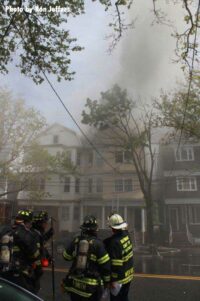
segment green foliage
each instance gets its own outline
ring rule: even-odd
[[[25,145],[35,138],[44,127],[46,123],[44,118],[38,111],[33,108],[26,107],[24,101],[21,99],[14,99],[10,91],[3,89],[0,92],[0,151],[2,151],[5,147],[9,149],[10,153],[10,160],[13,159],[19,155]]]
[[[67,171],[75,172],[75,169],[67,156],[65,152],[56,156],[51,155],[43,148],[34,141],[44,128],[45,128],[46,122],[43,116],[36,110],[30,107],[26,107],[24,101],[19,99],[15,99],[9,91],[5,90],[1,90],[0,93],[0,188],[4,192],[0,193],[0,197],[14,191],[17,192],[28,188],[33,191],[38,191],[42,181],[47,180],[51,173],[63,174]],[[5,185],[9,185],[7,193],[5,190]]]
[[[26,145],[31,143],[32,141],[40,132],[45,126],[46,123],[45,120],[38,111],[32,108],[26,107],[24,101],[20,99],[15,99],[10,92],[4,89],[0,90],[0,176],[2,181],[6,179],[7,183],[13,183],[14,190],[19,189],[19,186],[21,186],[21,176],[20,174],[22,166],[23,156],[24,149]]]
[[[200,80],[196,75],[196,79],[193,83],[192,88],[188,95],[188,90],[183,88],[180,90],[170,94],[161,94],[161,102],[157,101],[155,105],[158,110],[157,123],[159,125],[173,128],[177,131],[182,131],[185,135],[199,139],[200,137],[200,106],[199,97],[200,93],[199,86]]]
[[[44,73],[56,75],[59,82],[62,79],[69,80],[73,79],[74,72],[69,69],[71,62],[70,56],[72,52],[79,51],[83,48],[76,44],[76,38],[71,37],[69,30],[67,28],[67,24],[70,18],[84,14],[85,4],[85,0],[44,0],[31,0],[27,1],[21,0],[1,0],[0,7],[0,72],[4,74],[8,72],[8,64],[13,60],[13,56],[17,54],[19,61],[17,65],[20,69],[22,73],[32,78],[35,83],[40,84],[44,79]],[[99,3],[103,5],[106,11],[111,6],[116,5],[110,0],[99,0]]]
[[[91,101],[93,100],[87,99],[85,107],[90,110],[88,114],[84,109],[82,115],[82,122],[85,124],[92,125],[97,128],[101,130],[106,129],[112,126],[117,126],[123,120],[127,118],[127,114],[130,113],[134,105],[132,101],[128,98],[126,90],[122,90],[117,84],[112,89],[101,93],[101,100],[99,104],[97,100]]]
[[[127,91],[121,89],[117,84],[113,88],[101,94],[100,101],[87,99],[86,106],[87,112],[85,109],[82,113],[82,122],[97,129],[96,137],[97,137],[98,146],[102,144],[107,148],[111,147],[111,153],[115,148],[130,152],[132,163],[140,184],[140,188],[143,193],[147,211],[147,224],[149,240],[152,242],[153,238],[153,217],[152,213],[153,209],[152,194],[151,187],[152,189],[152,178],[154,163],[154,152],[152,149],[151,141],[153,124],[153,115],[151,110],[143,108],[142,112],[137,108],[136,103],[128,97]],[[149,164],[149,168],[146,167],[147,159]],[[101,135],[99,139],[99,131]]]
[[[70,69],[71,61],[71,54],[75,52],[83,49],[77,42],[76,38],[71,36],[68,24],[71,18],[76,18],[85,13],[85,8],[86,0],[28,0],[1,0],[0,5],[0,73],[5,74],[8,72],[8,65],[12,62],[14,57],[18,60],[16,66],[19,67],[23,74],[32,78],[35,83],[39,84],[43,82],[45,77],[44,75],[52,74],[56,76],[58,81],[63,80],[72,80],[74,76],[75,72]],[[197,11],[194,4],[194,0],[188,1],[182,0],[182,7],[185,11],[185,15],[184,20],[186,27],[183,32],[178,32],[174,29],[172,34],[177,41],[177,46],[175,51],[179,60],[183,61],[190,66],[194,47],[197,52],[198,44],[194,45],[194,34],[199,26],[198,24]],[[104,7],[105,11],[109,11],[108,27],[112,27],[109,35],[111,42],[109,47],[111,52],[120,40],[124,32],[135,25],[133,20],[130,24],[126,24],[126,19],[125,11],[129,9],[135,4],[133,0],[95,0]],[[156,23],[171,25],[166,14],[162,9],[163,0],[156,1],[152,0],[152,11],[154,15]],[[178,1],[173,0],[174,5],[180,8]],[[110,20],[111,13],[114,17]],[[96,1],[91,0],[91,3]]]
[[[25,155],[20,165],[21,166],[20,173],[20,179],[23,184],[26,191],[28,191],[30,200],[39,200],[45,197],[50,196],[48,192],[44,188],[43,184],[48,180],[50,180],[52,175],[54,174],[58,175],[60,179],[64,178],[66,174],[66,171],[71,173],[75,173],[75,168],[70,159],[67,151],[58,154],[54,156],[48,153],[48,151],[38,144],[33,142],[25,151]]]

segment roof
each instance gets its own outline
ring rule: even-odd
[[[62,131],[70,132],[71,133],[76,136],[77,136],[77,133],[71,129],[68,128],[56,122],[49,126],[43,131],[34,139],[36,139],[44,135],[48,132],[53,128],[56,127],[60,127]]]

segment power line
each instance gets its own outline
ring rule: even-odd
[[[111,163],[105,158],[88,137],[79,125],[75,118],[74,118],[72,114],[66,106],[58,93],[49,79],[46,75],[44,71],[42,69],[42,72],[46,80],[50,86],[54,93],[57,97],[61,104],[64,108],[67,113],[76,125],[89,144],[103,160],[104,162],[114,170],[114,172],[116,172],[121,173],[114,167],[113,167]]]
[[[112,166],[108,160],[103,156],[102,155],[96,147],[88,137],[79,125],[76,120],[73,116],[72,114],[66,106],[58,93],[49,79],[43,70],[41,68],[41,71],[49,85],[53,91],[54,93],[57,97],[61,104],[64,108],[67,113],[76,125],[89,144],[99,155],[107,165],[111,167],[114,171],[120,173],[116,168]],[[43,26],[42,22],[35,16],[34,17],[40,22],[41,26]],[[26,42],[24,38],[20,35],[22,40],[26,45]],[[16,28],[19,33],[19,30],[16,26]]]

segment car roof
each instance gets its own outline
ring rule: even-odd
[[[24,292],[29,295],[33,297],[35,297],[33,298],[37,301],[45,301],[39,297],[38,296],[34,294],[22,287],[4,278],[0,277],[0,281],[10,285],[17,288],[23,292]]]

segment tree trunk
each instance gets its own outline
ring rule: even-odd
[[[153,211],[152,213],[153,209],[152,202],[153,201],[150,200],[146,201],[146,205],[147,219],[147,244],[152,244],[154,243],[154,239],[153,222]]]

